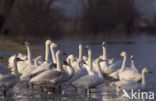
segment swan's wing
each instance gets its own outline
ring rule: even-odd
[[[97,76],[93,75],[86,75],[88,76],[84,76],[77,80],[72,83],[73,86],[80,88],[86,88],[87,89],[96,85],[97,84],[99,79],[97,79]]]
[[[115,79],[119,79],[119,70],[116,71],[108,75],[109,76]]]
[[[122,72],[120,72],[119,77],[120,75],[120,80],[132,80],[137,81],[141,80],[141,74],[135,71],[134,69],[130,68],[126,68],[126,70]]]
[[[54,78],[60,76],[62,72],[54,70],[55,71],[52,71],[48,73],[43,76],[44,79],[49,80]]]
[[[52,72],[50,71],[52,70],[47,70],[39,74],[32,78],[29,82],[32,83],[38,82],[40,80],[46,75]]]

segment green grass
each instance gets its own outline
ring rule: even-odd
[[[27,49],[26,51],[26,47],[19,43],[14,42],[10,41],[0,41],[0,51],[13,52],[20,53],[18,52],[22,53],[26,53]],[[40,54],[38,53],[42,53],[38,46],[31,46],[32,53],[35,55]]]
[[[22,53],[26,54],[27,51],[25,46],[22,45],[22,43],[19,43],[7,40],[2,41],[1,39],[0,44],[0,51],[5,52],[11,52],[18,53]],[[31,49],[33,56],[35,56],[41,54],[42,54],[42,52],[38,46],[36,46],[32,45],[31,48]],[[6,64],[8,60],[8,58],[4,57],[4,59],[0,60],[2,63]]]

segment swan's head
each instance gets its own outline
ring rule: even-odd
[[[56,54],[57,56],[61,54],[64,55],[66,55],[63,51],[59,50],[56,52]]]
[[[37,60],[42,60],[43,57],[41,56],[36,57]]]
[[[106,46],[107,45],[106,42],[102,42],[102,46]]]
[[[72,61],[76,61],[76,57],[72,54],[68,56],[67,59],[71,59]]]
[[[149,69],[145,68],[142,70],[142,72],[147,73],[152,73]]]
[[[95,60],[97,61],[95,62],[99,63],[105,61],[107,61],[102,59],[103,58],[99,58]]]
[[[134,60],[134,56],[132,54],[130,58],[132,60]]]
[[[88,55],[92,54],[92,52],[90,48],[88,51]]]
[[[28,42],[24,42],[23,45],[28,46],[30,46],[30,43]]]
[[[15,63],[19,61],[25,61],[21,59],[15,55],[14,59],[13,60]]]
[[[50,46],[52,48],[59,47],[59,45],[55,43],[51,43]]]
[[[125,55],[126,57],[126,52],[124,51],[120,53],[120,56],[124,57]]]
[[[79,44],[79,48],[82,48],[82,44]]]
[[[48,41],[47,39],[45,43],[47,44],[45,45],[49,45],[53,42],[52,41],[48,39]]]
[[[86,45],[85,48],[85,50],[91,49],[89,45]]]

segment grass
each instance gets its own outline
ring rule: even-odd
[[[5,52],[21,53],[27,54],[26,53],[27,51],[25,46],[22,45],[22,43],[18,43],[13,41],[7,40],[0,40],[0,51]],[[38,46],[31,46],[31,50],[33,55],[35,56],[41,54],[42,54],[42,52]],[[0,60],[2,63],[6,64],[8,60],[8,58],[4,57],[4,59]]]

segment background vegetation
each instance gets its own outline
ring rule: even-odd
[[[62,6],[69,3],[70,4],[72,0],[0,0],[0,38],[3,39],[7,38],[14,40],[39,40],[45,38],[56,38],[54,39],[77,38],[83,39],[90,38],[99,38],[103,37],[107,38],[122,37],[120,36],[126,37],[140,34],[140,32],[156,33],[156,17],[153,19],[144,19],[141,15],[136,6],[135,0],[78,0],[79,6],[78,11],[74,17],[68,17],[64,15],[69,11],[64,12],[60,6],[56,6],[57,2],[61,2]]]

